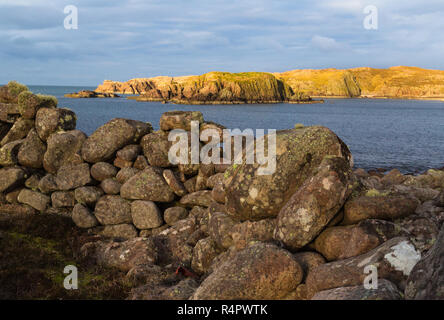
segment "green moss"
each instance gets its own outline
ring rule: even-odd
[[[375,189],[371,189],[366,192],[365,196],[370,197],[382,196],[386,196],[390,194],[389,192],[381,192]]]
[[[303,124],[299,123],[295,124],[294,128],[297,129],[301,129],[305,127]]]
[[[57,107],[58,103],[58,101],[56,97],[48,95],[37,94],[37,97],[40,99],[42,107],[46,107],[50,108],[53,107]]]
[[[8,89],[10,94],[14,97],[18,97],[21,92],[25,91],[29,91],[28,87],[15,81],[10,81],[8,84]]]

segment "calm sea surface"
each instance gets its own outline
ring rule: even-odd
[[[151,122],[156,129],[162,112],[174,110],[197,110],[203,113],[205,119],[220,123],[231,129],[288,129],[299,123],[306,125],[323,125],[333,130],[350,148],[355,160],[355,165],[366,169],[381,168],[397,168],[404,172],[415,173],[444,166],[444,102],[434,101],[399,100],[343,99],[329,99],[324,104],[302,105],[283,104],[267,105],[236,105],[195,106],[140,102],[123,98],[111,99],[70,99],[62,97],[65,93],[74,92],[84,89],[94,90],[96,88],[79,87],[29,86],[33,92],[55,95],[59,100],[59,106],[72,109],[78,116],[77,128],[90,135],[98,127],[113,118],[120,117]]]

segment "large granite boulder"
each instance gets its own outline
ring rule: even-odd
[[[223,263],[216,268],[211,275],[207,277],[196,291],[192,297],[195,300],[242,300],[246,299],[257,300],[266,300],[283,299],[298,286],[302,279],[303,275],[303,269],[289,252],[271,244],[259,243],[255,243],[241,251],[237,252],[234,256]]]
[[[82,155],[84,160],[91,163],[95,163],[111,159],[118,150],[129,144],[137,143],[141,137],[151,132],[153,127],[148,123],[137,121],[118,118],[110,121],[97,129],[84,143],[82,149]]]
[[[342,157],[347,162],[352,163],[350,151],[346,145],[329,129],[324,127],[315,126],[300,129],[280,131],[276,133],[276,171],[270,175],[258,175],[259,164],[247,164],[245,159],[243,165],[234,165],[225,172],[225,189],[227,202],[226,206],[229,214],[238,220],[258,220],[270,217],[276,217],[282,208],[296,191],[301,187],[304,182],[314,174],[314,170],[320,165],[325,156]],[[267,138],[264,148],[268,148]]]
[[[298,249],[303,247],[314,239],[334,217],[342,207],[345,201],[352,191],[351,184],[351,179],[352,173],[349,162],[341,157],[326,157],[317,169],[317,173],[311,178],[307,179],[301,187],[290,199],[281,210],[278,215],[274,238],[284,243],[284,245],[292,249]]]
[[[365,254],[355,257],[323,264],[314,269],[308,276],[306,282],[309,299],[316,293],[322,291],[347,286],[352,286],[361,285],[369,274],[365,272],[365,268],[369,266],[373,266],[377,268],[377,275],[379,279],[386,279],[394,283],[400,288],[404,288],[407,280],[413,268],[420,259],[421,255],[407,238],[402,237],[398,237],[390,240]]]
[[[36,112],[35,126],[38,134],[42,141],[46,141],[51,134],[55,132],[64,131],[75,130],[77,118],[74,112],[68,109],[56,108],[41,108]]]
[[[56,174],[59,168],[64,165],[73,164],[78,164],[82,163],[81,148],[87,137],[84,133],[78,130],[71,130],[73,131],[53,133],[47,140],[47,150],[44,155],[43,166],[46,171],[50,173]]]
[[[126,199],[137,200],[144,200],[160,202],[170,202],[175,198],[174,193],[165,181],[160,170],[152,167],[148,167],[132,177],[121,186],[121,196]]]

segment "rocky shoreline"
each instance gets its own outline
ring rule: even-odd
[[[233,299],[342,300],[443,299],[444,277],[442,262],[444,251],[444,170],[430,170],[420,175],[403,175],[397,169],[385,174],[353,168],[353,158],[347,146],[329,128],[296,126],[292,129],[276,132],[276,172],[267,176],[258,175],[259,165],[243,163],[239,165],[172,165],[167,154],[172,145],[167,134],[174,129],[190,130],[191,121],[198,121],[201,128],[224,129],[222,125],[205,121],[201,112],[180,111],[164,113],[160,120],[160,130],[154,132],[151,124],[129,119],[114,119],[99,128],[90,137],[76,129],[76,116],[71,110],[58,108],[56,98],[32,94],[25,86],[11,82],[0,89],[0,217],[12,223],[20,216],[21,221],[41,217],[50,220],[62,217],[74,223],[78,232],[72,241],[76,259],[87,260],[90,264],[117,270],[129,285],[128,299]],[[378,278],[378,288],[368,289],[364,285],[369,276],[373,276],[371,284]],[[12,239],[15,234],[3,230],[0,238]]]

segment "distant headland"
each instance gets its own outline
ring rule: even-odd
[[[154,101],[184,104],[234,104],[257,103],[311,103],[324,102],[319,98],[388,98],[444,100],[444,71],[424,69],[416,67],[397,66],[386,69],[378,69],[366,67],[349,69],[303,69],[277,73],[251,72],[242,73],[212,72],[200,75],[173,77],[162,76],[150,78],[142,78],[132,79],[125,82],[106,80],[94,90],[92,95],[86,97],[106,97],[115,94],[138,95],[128,98],[140,101]],[[78,96],[71,94],[66,97],[85,97],[85,94]]]

